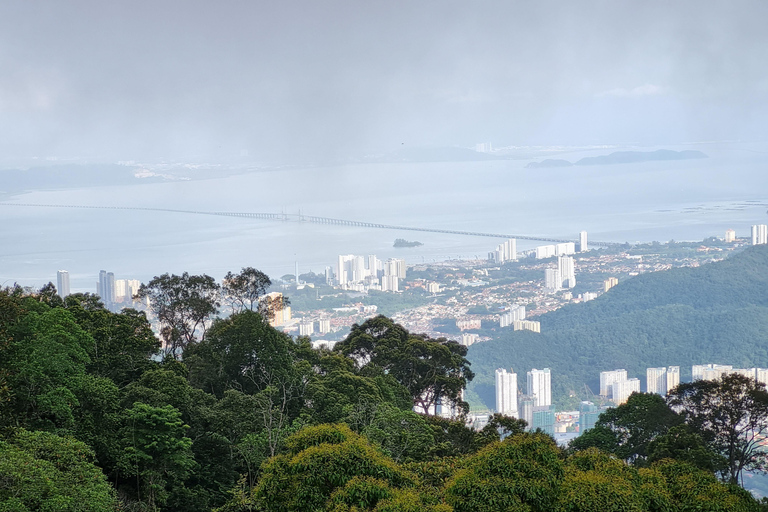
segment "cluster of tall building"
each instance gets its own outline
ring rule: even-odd
[[[510,239],[497,246],[496,250],[489,253],[488,259],[498,264],[501,264],[510,261],[517,261],[517,256],[516,239]]]
[[[680,384],[680,366],[668,366],[670,367],[647,368],[646,373],[646,392],[653,393],[665,396],[674,388]]]
[[[542,370],[533,369],[526,374],[526,395],[519,394],[517,374],[500,367],[495,373],[496,393],[496,412],[517,418],[525,419],[530,427],[534,428],[534,414],[538,412],[550,412],[552,403],[551,396],[551,373],[549,367]]]
[[[557,263],[557,268],[551,268],[545,269],[545,287],[550,291],[555,292],[567,288],[572,288],[576,285],[574,261],[572,257],[566,255],[558,256]]]
[[[735,368],[731,365],[709,364],[702,365],[692,365],[692,381],[703,380],[718,380],[727,375],[738,374],[754,379],[764,384],[768,385],[768,369],[760,368]]]
[[[137,293],[141,285],[140,280],[115,279],[114,273],[101,270],[99,273],[99,279],[96,285],[96,293],[100,298],[107,309],[115,309],[116,305],[126,302],[130,302]],[[68,270],[59,270],[57,273],[57,293],[63,298],[71,294],[70,281],[70,276]]]
[[[753,225],[751,228],[751,237],[752,245],[757,245],[768,244],[768,225],[763,224],[759,225]]]
[[[600,372],[600,395],[610,399],[617,405],[624,404],[632,392],[640,392],[640,380],[636,378],[628,378],[626,369],[618,369],[616,370]]]
[[[514,305],[501,315],[499,320],[501,329],[502,328],[512,325],[516,321],[525,320],[526,309],[524,305]]]
[[[390,258],[384,263],[373,254],[366,257],[349,254],[350,255],[339,255],[335,277],[335,283],[342,288],[359,291],[364,291],[371,289],[385,291],[399,291],[399,280],[406,278],[406,265],[403,259]],[[326,280],[329,278],[330,268],[326,268]]]

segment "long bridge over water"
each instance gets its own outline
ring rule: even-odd
[[[0,206],[13,206],[24,207],[116,210],[141,211],[234,217],[273,221],[294,222],[303,222],[319,224],[394,230],[436,233],[470,236],[539,241],[558,243],[577,242],[577,240],[561,239],[544,236],[479,232],[470,231],[393,225],[353,220],[340,219],[296,213],[272,213],[207,211],[143,207],[46,204],[19,203],[0,203]],[[590,241],[588,245],[597,246],[605,246],[618,245],[613,242],[606,242]]]

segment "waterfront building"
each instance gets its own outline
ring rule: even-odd
[[[534,368],[527,373],[527,394],[534,398],[534,402],[536,406],[549,406],[552,404],[551,395],[551,373],[549,367],[542,370],[538,370]]]
[[[57,292],[60,297],[63,298],[70,295],[70,278],[68,270],[58,270],[57,273]]]
[[[555,245],[555,255],[558,256],[566,255],[570,255],[575,253],[575,243],[571,242],[564,243],[560,243]]]
[[[627,371],[624,369],[618,369],[616,370],[600,372],[600,389],[599,394],[604,397],[611,397],[611,387],[614,382],[627,379]]]
[[[517,261],[517,256],[516,239],[510,239],[497,246],[496,250],[489,253],[489,259],[498,264],[502,264],[509,261]]]
[[[555,256],[556,254],[556,250],[555,245],[546,245],[542,246],[535,247],[535,259],[543,259]]]
[[[579,252],[587,252],[588,250],[587,231],[581,231],[579,235]]]
[[[518,407],[518,397],[517,374],[502,368],[498,368],[495,373],[496,407],[496,412],[516,418],[519,418]]]

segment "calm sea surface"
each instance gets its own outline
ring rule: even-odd
[[[108,187],[34,192],[10,198],[10,202],[170,208],[211,211],[295,213],[397,225],[576,239],[580,230],[588,230],[590,240],[614,241],[693,240],[722,235],[730,227],[740,236],[748,236],[751,224],[768,223],[768,153],[718,147],[701,149],[710,155],[709,159],[529,170],[524,168],[527,160],[460,163],[418,163],[357,165],[262,172],[209,180],[138,184],[128,187]],[[296,261],[301,272],[322,272],[326,266],[333,266],[338,254],[376,254],[379,258],[404,257],[409,264],[487,255],[502,240],[491,238],[171,213],[1,206],[0,211],[0,284],[40,285],[56,279],[56,269],[69,269],[73,291],[94,291],[99,269],[113,271],[117,277],[145,280],[164,272],[207,273],[217,278],[246,266],[255,266],[275,278],[293,272]],[[391,246],[397,237],[424,242],[419,248],[396,249]],[[519,251],[539,244],[518,242]],[[565,156],[573,161],[588,154]]]

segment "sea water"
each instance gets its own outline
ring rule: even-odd
[[[136,185],[31,192],[11,197],[7,202],[43,204],[110,206],[237,212],[294,213],[402,226],[535,236],[577,240],[579,231],[586,230],[591,241],[624,242],[699,240],[735,229],[738,236],[748,237],[751,224],[767,223],[768,153],[715,148],[706,159],[540,169],[525,169],[526,160],[500,160],[479,162],[358,164],[271,170],[197,181],[145,182],[138,179]],[[294,271],[322,273],[326,266],[334,267],[339,254],[375,254],[381,259],[400,256],[410,265],[459,258],[484,258],[503,240],[485,237],[149,211],[0,206],[0,285],[40,286],[55,279],[58,268],[70,271],[72,291],[94,291],[99,270],[114,271],[116,278],[147,280],[164,272],[206,273],[219,279],[228,271],[251,265],[277,278]],[[421,241],[421,247],[393,248],[395,238]],[[520,251],[546,242],[518,242]]]

